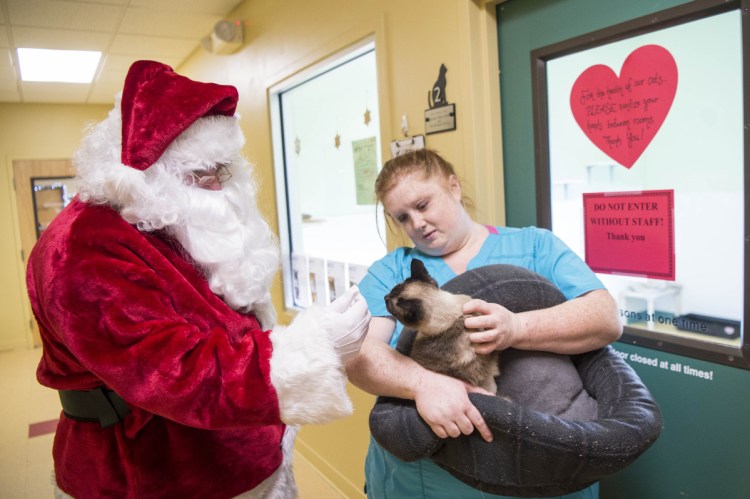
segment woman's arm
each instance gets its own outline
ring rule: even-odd
[[[483,392],[483,390],[467,385],[463,382],[425,369],[410,358],[402,355],[388,345],[395,326],[394,320],[382,317],[373,317],[370,323],[368,334],[358,355],[346,363],[347,373],[351,382],[360,388],[372,394],[415,400],[418,412],[439,438],[456,437],[462,434],[469,434],[476,428],[485,440],[492,441],[492,434],[478,411],[469,400],[467,392]]]
[[[545,351],[566,354],[581,353],[603,347],[618,339],[622,333],[622,325],[618,317],[617,305],[609,292],[599,288],[556,306],[545,309],[514,314],[502,306],[476,299],[468,302],[464,305],[464,313],[468,314],[477,313],[481,315],[465,319],[466,328],[485,330],[470,334],[471,341],[476,343],[475,350],[479,353],[488,353],[494,350],[503,350],[511,347],[519,349]]]

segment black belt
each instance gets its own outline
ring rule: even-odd
[[[69,390],[58,390],[64,414],[74,420],[88,422],[99,422],[102,428],[106,428],[123,420],[130,410],[126,402],[114,391],[100,387],[89,391]]]

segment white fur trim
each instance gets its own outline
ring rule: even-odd
[[[313,306],[301,313],[288,327],[275,329],[270,336],[274,349],[270,360],[271,372],[271,382],[277,392],[282,422],[289,424],[320,424],[352,414],[353,410],[351,402],[346,391],[347,379],[340,360],[334,349],[331,337],[331,321],[335,313],[318,306]]]
[[[74,498],[63,491],[55,484],[53,494],[54,492],[54,499],[74,499]]]

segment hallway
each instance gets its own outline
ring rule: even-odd
[[[0,351],[0,397],[3,401],[0,407],[0,499],[41,499],[53,497],[52,473],[53,467],[51,452],[56,422],[60,412],[60,403],[56,392],[37,384],[35,373],[42,349]],[[300,499],[338,499],[343,497],[299,453],[295,452],[295,473],[300,493]]]

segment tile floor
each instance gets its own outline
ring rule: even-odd
[[[36,382],[35,371],[41,353],[40,349],[0,351],[0,422],[0,499],[41,499],[54,497],[51,476],[53,467],[51,453],[55,421],[61,411],[56,391],[41,386]],[[339,499],[344,497],[326,481],[299,453],[295,453],[295,473],[300,492],[300,499]]]

